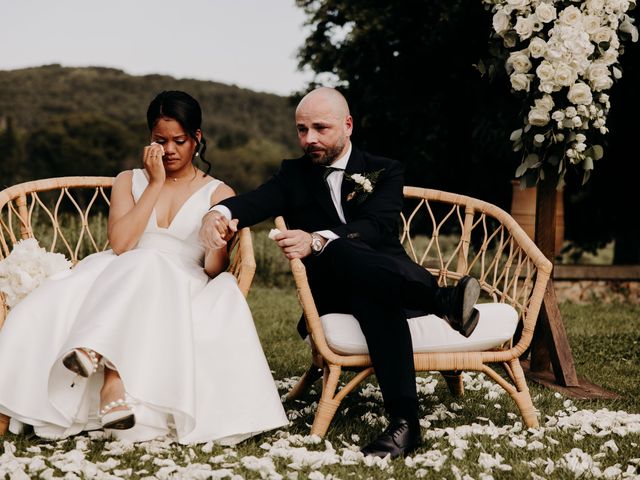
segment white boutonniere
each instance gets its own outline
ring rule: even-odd
[[[380,174],[385,170],[381,169],[376,171],[361,174],[357,173],[346,175],[345,178],[355,184],[353,191],[347,195],[346,200],[350,201],[355,198],[358,203],[364,201],[373,190]]]

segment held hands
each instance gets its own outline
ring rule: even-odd
[[[225,246],[237,231],[238,219],[233,219],[230,221],[220,212],[213,210],[208,213],[203,217],[202,224],[199,234],[200,242],[208,249],[219,249]]]
[[[151,145],[144,147],[143,156],[143,165],[149,176],[149,184],[163,184],[166,178],[166,174],[163,163],[162,158],[164,154],[164,150],[161,144],[153,142]]]

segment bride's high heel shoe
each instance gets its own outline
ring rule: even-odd
[[[129,402],[124,399],[119,399],[109,403],[102,408],[100,412],[100,418],[103,429],[114,429],[123,430],[132,428],[135,424],[135,416],[132,408]],[[112,411],[118,407],[127,407],[123,410]]]
[[[92,349],[83,349],[77,348],[68,353],[63,359],[63,364],[66,368],[80,376],[87,378],[98,370],[99,362],[98,355]]]

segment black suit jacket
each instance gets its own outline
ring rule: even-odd
[[[407,256],[398,239],[398,221],[403,202],[403,165],[398,161],[368,154],[353,147],[345,171],[345,176],[342,183],[341,201],[345,217],[346,225],[341,222],[333,204],[327,184],[323,177],[325,167],[313,164],[309,156],[283,161],[280,170],[269,180],[254,191],[224,200],[221,204],[227,206],[239,221],[239,228],[253,225],[271,217],[282,215],[290,229],[299,229],[309,232],[329,229],[341,237],[361,240],[376,250],[385,253]],[[357,184],[345,177],[356,173],[366,175],[382,169],[370,193],[363,200],[362,193],[358,193],[354,199],[346,200]]]

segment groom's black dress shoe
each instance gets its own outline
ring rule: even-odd
[[[403,418],[392,418],[388,427],[372,442],[360,450],[366,456],[375,456],[383,458],[389,455],[393,458],[406,455],[410,453],[418,447],[421,443],[420,427],[418,421],[410,422]]]
[[[450,323],[452,328],[466,337],[470,336],[476,327],[479,319],[479,312],[474,306],[478,299],[480,292],[480,285],[477,279],[470,276],[464,276],[455,287],[443,288],[439,289],[435,296],[440,309],[437,313]]]

